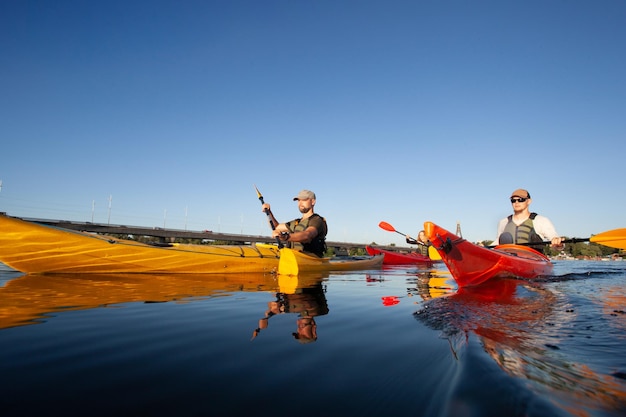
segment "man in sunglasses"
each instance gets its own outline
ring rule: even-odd
[[[541,243],[548,241],[553,248],[558,249],[563,249],[562,239],[556,231],[551,221],[546,217],[530,212],[529,206],[532,201],[529,192],[524,189],[517,189],[511,194],[510,201],[513,207],[513,214],[501,220],[498,225],[498,231],[496,241],[497,244],[526,244],[535,242],[539,245],[531,245],[540,249],[544,246]]]

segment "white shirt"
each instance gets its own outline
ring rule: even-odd
[[[559,235],[556,231],[551,221],[545,216],[537,215],[533,220],[533,225],[536,233],[545,241],[551,241],[555,237],[559,237]],[[503,232],[508,221],[508,217],[503,219],[498,223],[497,236],[493,244],[499,244],[499,240],[500,236]],[[518,226],[524,222],[527,218],[519,222],[514,219],[512,220]]]

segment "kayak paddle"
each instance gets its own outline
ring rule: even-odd
[[[379,223],[379,227],[386,231],[395,232],[406,237],[407,235],[396,230],[391,224],[390,224],[386,222],[382,221]],[[428,248],[429,258],[432,260],[441,260],[441,257],[435,248],[431,245],[429,245]]]
[[[379,223],[379,227],[386,231],[395,232],[406,237],[407,235],[398,231],[390,224],[386,222],[382,221]]]
[[[626,249],[626,228],[619,229],[615,229],[607,231],[594,235],[589,238],[574,238],[562,240],[562,243],[572,243],[591,242],[610,247],[621,249]],[[529,246],[545,244],[550,245],[551,241],[519,243],[517,245],[525,246]],[[497,246],[497,245],[486,246],[491,249]]]
[[[615,229],[607,231],[591,236],[588,240],[591,242],[615,248],[626,250],[626,228],[622,228],[620,229]]]
[[[620,228],[607,231],[594,235],[589,238],[575,238],[562,240],[562,243],[572,243],[591,242],[610,247],[626,250],[626,228]],[[378,226],[387,231],[398,233],[406,237],[406,235],[398,231],[389,223],[381,221]],[[429,254],[432,260],[441,259],[441,258],[434,248],[433,246],[429,246]],[[552,242],[546,241],[544,242],[523,243],[517,245],[527,246],[545,244],[549,244]],[[493,248],[498,245],[492,245],[485,247],[489,248]],[[434,254],[437,258],[433,258]]]
[[[272,220],[271,213],[269,209],[265,209],[264,211],[266,214],[268,218],[268,220],[272,230],[275,230],[276,226]],[[258,198],[263,206],[264,203],[264,199],[262,195],[256,186],[257,185],[254,185]],[[276,238],[277,244],[279,249],[281,249],[285,246],[283,244],[277,236]]]

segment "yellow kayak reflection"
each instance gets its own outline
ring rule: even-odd
[[[401,268],[386,268],[383,273],[377,274],[366,274],[366,281],[371,283],[384,281],[394,275],[399,275],[405,277],[407,284],[412,286],[407,288],[407,297],[419,296],[424,301],[454,294],[457,288],[451,274],[446,270],[431,269],[425,270],[408,270]],[[382,297],[382,304],[387,307],[396,305],[400,303],[400,298],[404,298],[404,295],[391,295]]]
[[[25,325],[34,324],[51,312],[91,309],[108,305],[132,302],[159,302],[176,301],[183,302],[192,298],[223,296],[230,292],[274,292],[288,294],[293,294],[304,288],[316,285],[328,276],[327,274],[313,274],[285,277],[261,273],[234,274],[233,273],[204,275],[186,274],[172,276],[168,274],[159,275],[147,274],[80,274],[26,275],[12,279],[0,288],[0,329]]]

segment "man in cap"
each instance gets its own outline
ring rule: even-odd
[[[528,243],[549,241],[552,247],[557,248],[562,248],[562,239],[556,231],[551,221],[546,217],[530,212],[529,207],[532,201],[529,192],[524,189],[517,189],[510,195],[510,201],[513,207],[513,214],[501,220],[498,225],[496,244],[524,244]]]
[[[273,224],[276,225],[273,231],[273,237],[278,237],[281,241],[288,242],[292,248],[308,252],[323,258],[326,248],[326,243],[327,225],[325,219],[314,212],[314,206],[316,202],[316,197],[315,193],[309,190],[302,190],[293,200],[298,202],[298,207],[302,217],[286,223],[279,223],[271,212],[269,203],[263,204],[263,211],[268,213]]]

